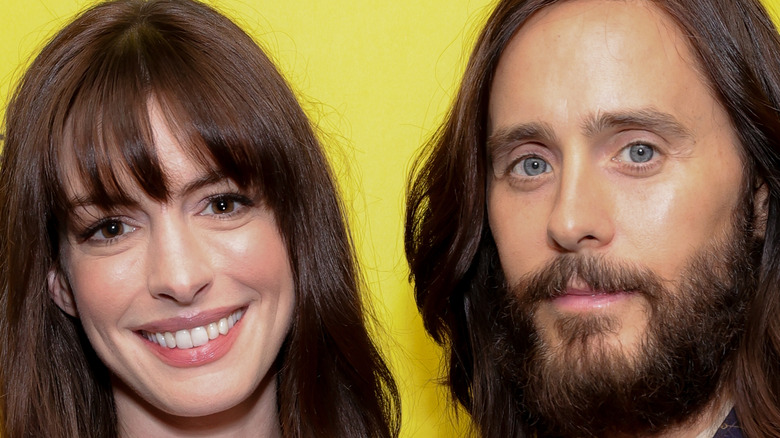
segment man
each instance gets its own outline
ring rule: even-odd
[[[485,437],[531,436],[780,437],[780,258],[777,235],[780,218],[780,39],[759,2],[751,0],[569,0],[510,0],[499,3],[478,40],[452,111],[419,163],[408,196],[406,248],[420,310],[430,335],[449,349],[449,387]]]

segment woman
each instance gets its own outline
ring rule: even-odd
[[[187,0],[121,0],[96,5],[58,33],[37,57],[21,81],[7,110],[0,174],[0,382],[3,437],[180,436],[196,431],[214,436],[263,436],[386,437],[398,433],[398,394],[388,369],[367,334],[352,248],[328,165],[308,122],[283,79],[255,43],[233,23],[205,5]]]

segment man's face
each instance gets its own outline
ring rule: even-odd
[[[529,320],[548,363],[567,363],[575,370],[638,366],[661,338],[658,327],[678,323],[673,319],[658,324],[659,312],[668,314],[681,305],[708,300],[708,291],[697,290],[707,282],[689,281],[716,252],[734,249],[735,211],[739,210],[743,185],[743,168],[735,135],[727,114],[713,96],[697,67],[697,62],[676,24],[649,3],[638,1],[579,0],[546,7],[519,30],[503,52],[492,85],[489,108],[489,222],[506,280],[520,302],[525,300],[527,279],[557,261],[571,269],[558,290],[532,304]],[[633,285],[654,285],[638,291]],[[644,273],[653,280],[643,284]]]

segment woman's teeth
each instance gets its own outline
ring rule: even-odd
[[[243,309],[239,309],[228,316],[206,325],[193,328],[179,330],[174,333],[170,332],[156,333],[144,331],[140,333],[148,340],[161,346],[169,348],[189,349],[201,346],[216,338],[221,335],[226,335],[233,326],[237,322],[242,318],[244,312]]]

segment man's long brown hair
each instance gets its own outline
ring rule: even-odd
[[[151,198],[164,200],[169,192],[154,145],[147,107],[152,97],[159,103],[175,136],[194,160],[244,187],[257,190],[275,217],[289,255],[295,283],[296,304],[291,328],[276,362],[279,420],[284,437],[396,437],[399,424],[399,399],[394,381],[367,331],[360,278],[337,189],[320,144],[288,85],[256,43],[231,21],[204,4],[189,0],[121,0],[100,4],[83,13],[49,42],[23,77],[6,113],[5,140],[0,167],[0,434],[3,438],[38,437],[109,437],[117,435],[117,422],[108,371],[95,355],[77,319],[66,316],[47,296],[46,273],[59,264],[58,241],[68,215],[61,165],[62,148],[72,148],[83,183],[98,203],[109,205],[126,194],[121,181],[134,180]]]
[[[485,347],[494,341],[490,329],[497,315],[495,299],[503,282],[495,246],[487,223],[486,202],[487,164],[485,150],[489,94],[498,60],[513,35],[536,11],[564,0],[504,0],[498,4],[477,41],[450,113],[415,163],[407,195],[405,247],[418,304],[426,328],[435,340],[448,348],[448,383],[454,398],[468,410],[485,438],[523,435],[515,401],[503,385]],[[748,182],[768,185],[768,215],[760,265],[755,268],[758,286],[749,308],[747,328],[738,348],[733,376],[726,384],[733,397],[742,427],[749,437],[780,436],[780,244],[780,43],[780,38],[764,7],[756,0],[646,0],[668,14],[678,24],[698,59],[700,73],[727,111],[741,145]]]

